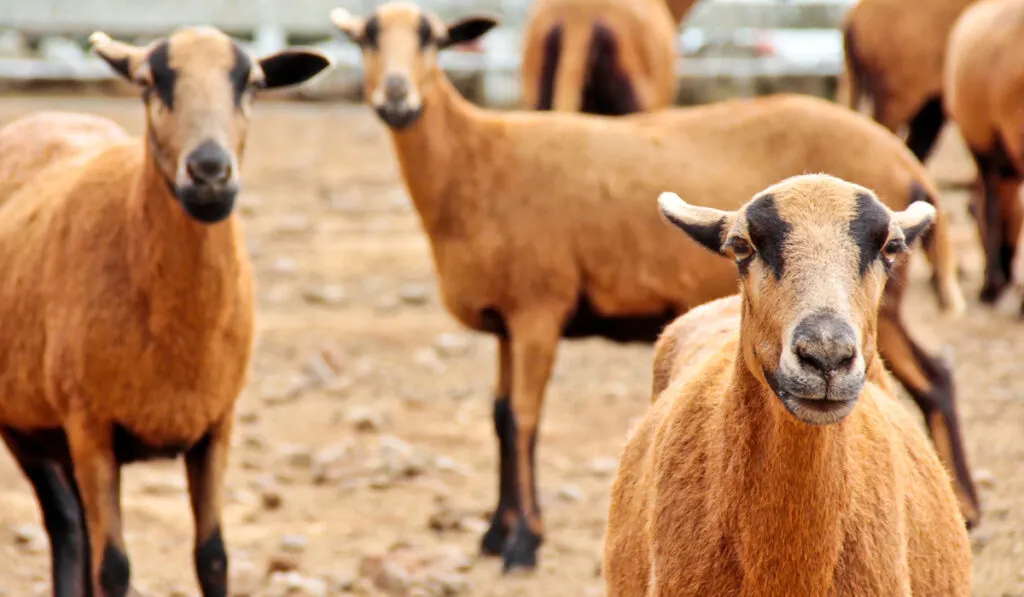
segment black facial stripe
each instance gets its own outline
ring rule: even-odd
[[[365,47],[372,49],[378,49],[378,39],[380,24],[377,16],[373,15],[365,22],[361,43]]]
[[[425,16],[421,14],[418,30],[420,49],[425,49],[433,40],[433,33],[429,22]]]
[[[868,194],[861,192],[856,195],[857,208],[855,216],[849,225],[849,233],[859,250],[859,272],[862,277],[878,257],[888,237],[889,216],[885,209],[875,198]]]
[[[251,59],[237,44],[233,44],[235,62],[229,74],[229,78],[232,85],[234,100],[236,107],[240,107],[243,94],[247,89],[250,77],[252,65]]]
[[[169,45],[166,40],[159,43],[151,52],[148,60],[155,90],[161,100],[169,110],[173,110],[174,100],[174,94],[177,76],[177,71],[169,66]]]
[[[781,279],[785,271],[784,246],[791,229],[790,225],[782,219],[778,212],[773,195],[765,194],[753,201],[746,210],[746,215],[750,239],[760,256],[772,270],[776,279]]]

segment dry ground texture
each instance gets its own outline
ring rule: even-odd
[[[563,344],[548,395],[537,458],[549,536],[536,575],[501,578],[499,561],[475,558],[485,514],[496,502],[496,450],[491,421],[491,392],[497,358],[492,339],[463,331],[439,304],[427,243],[402,186],[389,138],[368,108],[354,105],[265,102],[256,106],[243,172],[245,187],[241,208],[259,283],[259,336],[251,382],[241,400],[224,520],[238,595],[346,595],[601,596],[604,592],[598,566],[609,487],[623,439],[649,400],[651,349],[647,346],[620,347],[595,339]],[[1024,429],[1024,322],[1016,321],[1015,302],[994,313],[972,303],[966,319],[953,325],[940,322],[919,256],[905,312],[915,333],[931,347],[952,347],[968,452],[980,487],[986,519],[974,534],[977,596],[1024,596]],[[125,470],[124,497],[126,536],[136,585],[146,596],[196,596],[191,561],[191,524],[181,462],[137,464]],[[48,595],[49,557],[32,493],[5,451],[0,458],[0,596]],[[110,116],[138,134],[143,116],[137,99],[22,97],[0,99],[0,125],[35,109],[70,109]],[[979,286],[980,256],[961,190],[946,192],[971,297]],[[970,177],[974,173],[955,134],[947,134],[932,168],[943,179]]]

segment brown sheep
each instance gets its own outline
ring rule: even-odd
[[[990,303],[996,301],[1013,277],[1011,271],[1020,236],[1023,213],[1019,193],[1024,176],[1024,37],[1024,5],[1019,1],[982,0],[965,10],[950,33],[945,88],[949,114],[956,123],[974,159],[978,172],[978,190],[972,195],[971,210],[979,230],[985,254],[985,277],[980,300]]]
[[[0,128],[0,209],[0,267],[6,276],[0,288],[0,327],[6,340],[0,347],[0,435],[36,493],[51,546],[54,597],[125,596],[130,586],[130,565],[123,538],[120,505],[120,468],[133,461],[184,455],[195,522],[195,565],[203,597],[227,597],[227,562],[221,526],[222,483],[228,455],[234,405],[246,378],[253,333],[253,279],[239,224],[232,212],[240,182],[238,171],[254,90],[296,84],[322,71],[331,61],[317,51],[289,50],[257,60],[250,59],[237,43],[213,28],[187,28],[138,48],[97,33],[91,37],[95,50],[117,73],[141,88],[146,117],[145,137],[135,141],[110,120],[77,114],[37,113]]]
[[[618,115],[658,109],[672,104],[677,86],[676,67],[676,25],[663,0],[537,0],[533,5],[524,36],[521,82],[525,106],[531,109]]]
[[[692,307],[736,291],[738,279],[727,260],[711,256],[698,245],[667,229],[645,199],[668,187],[723,208],[738,208],[737,197],[749,196],[779,179],[809,170],[826,171],[869,185],[894,207],[938,197],[923,168],[896,137],[869,119],[827,101],[807,96],[782,95],[617,117],[525,111],[505,112],[480,109],[461,97],[437,65],[438,50],[479,37],[497,23],[490,17],[469,18],[449,25],[407,1],[381,4],[367,20],[337,9],[330,14],[334,23],[363,49],[365,98],[389,127],[406,186],[430,241],[444,305],[464,326],[497,336],[500,362],[493,414],[500,454],[499,503],[481,546],[484,553],[503,554],[506,567],[534,567],[543,532],[534,473],[534,455],[543,399],[560,337],[602,336],[620,342],[653,342],[665,324]],[[880,326],[882,351],[895,373],[920,406],[951,470],[955,470],[967,520],[978,519],[977,500],[960,440],[951,372],[913,342],[901,322],[900,309],[907,271],[901,265],[890,284]],[[933,231],[924,237],[945,307],[956,314],[963,309],[945,217],[940,211]]]
[[[842,26],[844,38],[845,70],[841,77],[838,93],[840,102],[856,110],[862,95],[867,95],[873,103],[873,118],[894,132],[899,133],[904,126],[908,127],[906,143],[921,162],[926,161],[942,129],[946,119],[942,90],[947,37],[957,17],[973,0],[930,0],[926,2],[911,0],[860,0],[848,11]]]
[[[682,23],[691,10],[700,0],[666,0],[665,3],[668,7],[674,22],[678,25]]]
[[[699,244],[734,261],[741,277],[741,293],[696,308],[669,326],[655,348],[655,370],[663,372],[660,394],[626,445],[612,492],[603,566],[609,597],[654,596],[878,596],[953,597],[970,595],[972,561],[967,533],[946,471],[915,420],[896,400],[876,346],[877,318],[886,278],[913,240],[930,225],[935,208],[920,201],[899,212],[890,211],[870,190],[826,175],[800,175],[772,185],[734,213],[689,205],[670,192],[658,199],[666,218]]]

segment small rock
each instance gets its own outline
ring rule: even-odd
[[[251,409],[247,409],[238,411],[238,422],[246,424],[252,424],[258,422],[260,417],[258,411]]]
[[[435,465],[438,471],[449,473],[453,473],[464,477],[469,476],[472,472],[470,468],[464,464],[460,463],[449,457],[440,456],[435,459]]]
[[[309,379],[303,375],[294,375],[289,377],[273,378],[268,387],[264,389],[261,397],[264,403],[268,405],[275,405],[290,402],[298,398],[309,386]]]
[[[351,592],[356,586],[358,579],[354,572],[347,570],[337,570],[324,575],[330,592]]]
[[[976,469],[974,472],[974,482],[980,487],[988,489],[992,489],[995,485],[996,477],[989,469]]]
[[[355,407],[349,411],[346,420],[353,426],[355,430],[363,432],[373,432],[378,431],[384,426],[386,417],[382,412],[366,407]]]
[[[304,535],[288,534],[281,537],[280,547],[283,552],[294,554],[300,554],[304,552],[308,544],[308,540]]]
[[[375,585],[379,588],[387,592],[394,594],[406,590],[410,584],[410,576],[407,570],[403,567],[395,562],[385,561],[382,565],[380,570],[374,579]]]
[[[472,345],[471,339],[468,335],[460,333],[442,333],[435,338],[435,347],[441,356],[449,358],[464,355],[468,353]]]
[[[345,376],[335,376],[328,380],[325,384],[323,389],[329,394],[338,398],[343,398],[348,395],[354,384],[352,378]]]
[[[400,301],[397,297],[384,295],[375,304],[376,310],[380,312],[391,312],[397,309],[400,305]]]
[[[328,594],[327,583],[321,579],[304,576],[294,571],[272,573],[270,580],[270,597],[324,597]]]
[[[295,261],[288,257],[281,256],[274,260],[271,266],[272,270],[278,273],[288,274],[293,273],[297,270],[297,265]]]
[[[263,508],[267,510],[275,510],[281,507],[283,500],[282,493],[276,482],[272,476],[263,476],[256,479],[255,484],[256,488],[260,493],[260,498]]]
[[[229,566],[229,571],[231,594],[232,597],[256,597],[257,593],[261,587],[262,581],[255,565],[251,561],[234,559]]]
[[[306,289],[303,293],[303,298],[307,303],[328,306],[336,306],[345,304],[347,297],[342,286],[335,284],[324,284],[315,286]]]
[[[426,368],[435,373],[443,373],[448,368],[442,361],[436,349],[427,347],[417,350],[413,355],[413,362]]]
[[[26,523],[16,525],[11,528],[15,544],[27,553],[34,554],[41,553],[47,549],[48,540],[44,530],[40,526],[35,524]]]
[[[262,450],[266,448],[268,444],[266,437],[261,432],[254,431],[244,433],[242,437],[243,446],[257,450]]]
[[[983,550],[986,545],[991,541],[993,534],[989,529],[983,527],[972,530],[970,537],[970,541],[973,553],[977,553]]]
[[[427,303],[429,298],[429,290],[425,285],[413,283],[407,283],[401,285],[398,290],[398,296],[401,302],[410,305],[422,305]]]
[[[558,498],[563,501],[571,503],[577,503],[583,500],[584,497],[582,492],[577,486],[566,485],[558,488]]]
[[[272,575],[276,573],[285,573],[294,571],[299,569],[301,563],[298,554],[282,552],[273,555],[268,559],[267,570],[267,575]]]
[[[611,458],[596,458],[591,460],[588,467],[593,475],[603,477],[608,476],[613,474],[617,471],[619,464],[618,460]]]
[[[174,474],[161,478],[149,480],[143,484],[142,489],[143,493],[153,496],[168,496],[181,495],[187,491],[186,481],[180,475]]]
[[[436,593],[448,597],[453,597],[467,592],[469,588],[469,583],[464,575],[453,573],[433,573],[428,576],[428,583],[437,587]]]
[[[280,450],[288,465],[297,468],[304,469],[308,469],[312,466],[314,459],[314,455],[311,448],[303,446],[288,444],[281,446]]]
[[[277,216],[275,224],[275,231],[288,234],[297,234],[309,232],[313,227],[313,223],[310,217],[304,214],[294,213]]]

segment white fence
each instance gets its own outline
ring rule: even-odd
[[[295,39],[324,48],[338,58],[339,68],[319,80],[307,94],[353,84],[362,68],[356,48],[341,41],[326,16],[332,7],[342,6],[357,14],[368,14],[381,0],[0,0],[0,82],[111,80],[110,69],[85,52],[85,38],[96,29],[127,39],[148,39],[184,25],[211,24],[243,39],[250,40],[258,53],[272,51]],[[761,79],[834,77],[842,68],[840,36],[837,27],[853,0],[700,0],[681,27],[679,76],[685,80],[708,79],[751,82]],[[521,53],[521,32],[531,0],[420,0],[420,4],[447,19],[477,11],[500,15],[503,25],[483,38],[482,52],[448,52],[442,55],[442,66],[454,75],[477,78],[487,104],[514,104],[519,93],[517,75]],[[775,48],[775,55],[754,55],[757,43]],[[731,57],[725,47],[733,47]]]

